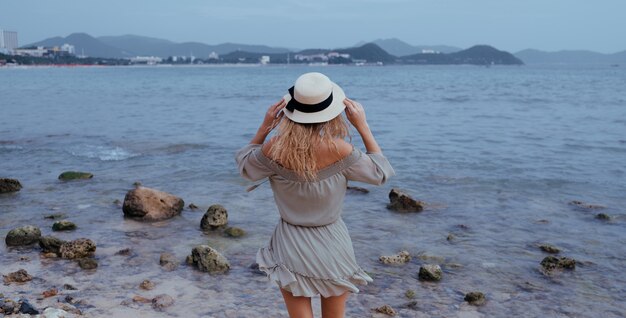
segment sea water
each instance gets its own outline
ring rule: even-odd
[[[249,268],[259,247],[266,245],[279,218],[267,183],[246,194],[247,183],[237,173],[233,153],[251,140],[268,106],[278,101],[301,73],[320,70],[345,89],[347,96],[364,104],[369,124],[397,175],[381,187],[357,184],[371,191],[367,194],[347,194],[343,216],[353,240],[357,261],[375,280],[348,299],[347,317],[377,316],[371,309],[389,303],[403,317],[622,317],[626,311],[626,213],[626,69],[597,66],[524,66],[520,67],[420,66],[351,67],[270,66],[266,67],[116,67],[0,69],[0,177],[18,178],[24,186],[20,192],[0,195],[0,233],[3,238],[11,228],[26,225],[40,226],[44,235],[52,234],[67,240],[86,236],[97,243],[98,270],[84,271],[73,261],[42,258],[39,248],[0,248],[0,272],[5,275],[24,267],[35,279],[27,284],[2,286],[5,297],[24,297],[41,309],[71,294],[60,287],[67,282],[79,289],[70,295],[82,301],[78,307],[91,316],[138,317],[288,317],[277,286]],[[151,224],[125,218],[118,203],[135,182],[174,194],[201,207],[197,210],[185,209],[179,217]],[[168,273],[159,267],[159,254],[170,251],[182,262],[196,244],[210,244],[229,259],[232,269],[225,275],[210,275],[183,265]],[[242,228],[248,233],[242,238],[228,238],[219,232],[203,233],[198,227],[204,211],[214,203],[227,207],[230,225]],[[538,270],[545,255],[537,246],[545,242],[561,247],[561,255],[577,259],[577,269],[546,277]],[[388,191],[398,187],[428,205],[421,213],[398,213],[386,209]],[[166,293],[176,301],[162,313],[131,300],[136,294],[147,298]],[[422,264],[440,264],[443,269],[443,280],[437,283],[419,281],[416,274]],[[52,221],[42,216],[62,212],[79,227],[73,232],[51,232]],[[408,264],[397,266],[382,265],[377,258],[406,250],[414,257]],[[92,172],[94,179],[61,183],[56,176],[67,169]],[[483,291],[488,301],[482,307],[469,306],[463,299],[466,292]],[[602,210],[581,209],[569,204],[573,199],[604,206]],[[42,292],[53,287],[61,288],[61,296],[38,300]],[[155,282],[156,288],[147,292],[138,288],[144,278]],[[364,149],[358,135],[353,131],[353,144]],[[600,212],[612,217],[608,222],[594,218]],[[131,248],[130,255],[115,255],[124,248]],[[407,290],[415,290],[414,299],[404,297]],[[314,299],[315,312],[319,314],[319,299]]]

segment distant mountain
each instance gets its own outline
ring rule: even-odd
[[[388,63],[396,61],[396,57],[390,54],[375,43],[370,43],[357,47],[333,50],[340,53],[345,53],[349,54],[354,59],[360,59],[365,60],[369,62],[381,62]]]
[[[626,51],[624,51],[612,54],[605,54],[591,51],[579,50],[566,50],[554,52],[549,52],[532,49],[525,49],[514,54],[529,64],[621,64],[626,64]]]
[[[495,65],[524,65],[523,61],[508,52],[498,50],[488,45],[477,45],[458,52],[446,54],[443,53],[437,54],[428,53],[428,54],[421,53],[400,57],[399,60],[408,64],[452,64]]]
[[[285,53],[290,51],[285,48],[276,48],[263,45],[252,45],[232,43],[224,43],[216,45],[212,45],[196,42],[192,42],[176,43],[168,40],[134,35],[125,35],[121,36],[108,36],[98,37],[99,40],[109,45],[117,47],[127,51],[132,52],[136,55],[150,55],[163,57],[174,56],[188,56],[192,54],[197,57],[207,57],[211,52],[215,52],[219,54],[224,54],[236,51],[242,51],[260,53]]]
[[[376,44],[389,53],[396,56],[403,56],[421,53],[425,50],[431,50],[443,53],[450,53],[460,51],[463,49],[457,47],[442,45],[412,45],[405,42],[396,38],[392,38],[390,39],[378,39],[374,41],[370,42]],[[361,41],[354,46],[362,46],[368,42]]]
[[[216,45],[212,45],[196,42],[177,43],[168,40],[134,35],[110,36],[103,36],[96,38],[84,33],[75,33],[65,37],[56,37],[30,44],[24,47],[37,46],[60,46],[67,43],[75,46],[78,55],[84,50],[85,55],[97,57],[118,58],[124,58],[136,56],[152,56],[167,57],[176,55],[179,56],[188,56],[192,54],[197,57],[206,58],[211,52],[215,52],[219,54],[224,54],[235,51],[243,51],[263,53],[285,53],[290,51],[285,48],[276,48],[263,45],[252,45],[232,43],[224,43]]]
[[[66,37],[56,37],[50,38],[24,46],[25,47],[42,46],[49,47],[60,46],[67,43],[75,46],[76,53],[81,54],[83,53],[88,56],[108,58],[120,58],[132,56],[132,53],[123,50],[119,48],[108,45],[89,35],[84,33],[73,33]]]

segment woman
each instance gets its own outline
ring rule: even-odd
[[[267,246],[259,249],[256,258],[259,268],[278,284],[284,298],[290,317],[312,317],[311,296],[321,295],[322,317],[343,317],[348,292],[359,293],[355,284],[365,285],[373,280],[359,266],[356,262],[351,240],[341,216],[342,205],[348,180],[358,181],[379,185],[395,173],[382,153],[368,126],[363,108],[360,104],[345,97],[343,90],[322,73],[308,73],[300,76],[284,98],[269,108],[261,125],[251,142],[237,152],[236,159],[241,176],[249,180],[256,181],[268,177],[281,218]],[[363,153],[345,140],[349,131],[348,124],[341,115],[344,110],[348,119],[362,137],[367,153]],[[278,134],[265,143],[266,136],[279,124]]]

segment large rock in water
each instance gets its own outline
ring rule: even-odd
[[[440,266],[435,264],[425,264],[420,267],[418,275],[418,278],[423,281],[440,281],[442,277],[442,270]]]
[[[19,191],[22,187],[21,183],[18,180],[14,179],[4,178],[0,178],[0,193],[4,193],[15,192]]]
[[[201,229],[206,230],[216,229],[225,226],[228,222],[228,214],[226,209],[222,206],[218,204],[214,204],[209,207],[207,211],[204,215],[201,221]]]
[[[44,236],[46,237],[41,237],[39,240],[39,245],[44,253],[51,253],[60,254],[60,248],[63,243],[65,243],[65,241],[53,236]]]
[[[423,202],[415,200],[412,197],[398,189],[392,189],[389,194],[390,203],[388,204],[387,208],[393,210],[400,212],[420,212],[423,210],[424,204]]]
[[[41,236],[41,232],[39,228],[32,226],[24,226],[10,230],[5,239],[5,241],[7,246],[24,246],[33,244],[38,242]]]
[[[84,238],[80,238],[75,240],[67,242],[63,242],[59,248],[59,253],[62,258],[69,259],[77,259],[82,258],[91,257],[95,254],[96,248],[96,244],[92,240]]]
[[[222,255],[214,249],[207,245],[198,245],[193,248],[191,254],[187,258],[187,263],[196,267],[200,270],[205,272],[214,273],[224,273],[230,269],[230,265],[227,259]]]
[[[123,202],[123,211],[125,216],[136,218],[146,221],[155,221],[168,219],[180,214],[184,206],[184,201],[180,198],[171,194],[150,188],[140,186],[135,189],[128,191]]]

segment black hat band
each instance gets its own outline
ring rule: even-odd
[[[333,100],[333,96],[332,91],[329,97],[325,100],[319,103],[315,104],[303,104],[297,101],[294,97],[294,87],[292,86],[289,91],[291,98],[287,105],[284,107],[288,110],[292,112],[295,110],[305,113],[312,113],[321,111],[325,109],[331,105]]]

